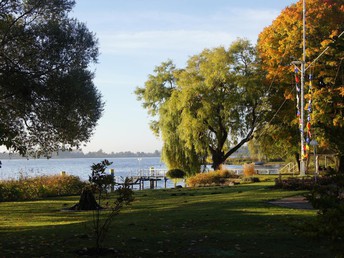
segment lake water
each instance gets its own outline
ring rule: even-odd
[[[68,174],[78,176],[81,180],[87,181],[89,176],[91,173],[91,166],[92,164],[101,162],[105,158],[77,158],[73,159],[28,159],[30,160],[22,159],[2,159],[2,166],[0,169],[0,179],[17,179],[21,176],[28,176],[30,177],[46,175],[53,175],[60,174],[63,170]],[[107,168],[107,172],[110,173],[110,169],[114,169],[117,180],[118,181],[128,176],[136,176],[141,170],[146,172],[152,167],[156,170],[166,170],[166,166],[160,159],[160,157],[143,157],[141,158],[107,158],[113,164]],[[242,165],[227,165],[226,168],[242,173]],[[163,180],[158,182],[157,188],[161,188],[165,186]],[[173,187],[173,182],[170,180],[167,181],[167,187]],[[259,169],[265,169],[264,167]]]
[[[27,176],[34,176],[60,174],[63,170],[68,174],[78,176],[83,180],[88,180],[88,177],[91,173],[91,166],[92,164],[101,162],[104,158],[79,158],[74,159],[16,159],[2,160],[2,168],[0,168],[0,179],[18,179],[20,175]],[[161,162],[160,157],[144,157],[142,158],[107,158],[113,164],[107,168],[107,170],[114,169],[116,176],[126,176],[135,175],[139,169],[148,169],[151,167],[158,169],[166,169],[165,164]]]
[[[84,181],[88,181],[89,176],[91,173],[91,166],[92,164],[101,162],[105,158],[77,158],[73,159],[28,159],[30,160],[22,159],[2,159],[2,168],[0,168],[0,179],[18,179],[20,176],[29,177],[61,174],[62,170],[66,172],[66,174],[77,176]],[[149,169],[153,167],[155,171],[161,170],[166,171],[166,166],[160,159],[160,157],[143,157],[141,158],[107,158],[112,164],[107,169],[107,171],[110,175],[110,169],[114,169],[116,180],[116,182],[121,182],[126,177],[138,175],[139,172],[148,173]],[[157,182],[156,188],[165,188],[164,180],[162,180]],[[167,189],[175,186],[171,180],[167,180],[166,185]],[[149,188],[149,182],[145,182],[145,188]],[[135,185],[135,190],[139,187]],[[180,185],[184,185],[182,181]]]

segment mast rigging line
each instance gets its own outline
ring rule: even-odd
[[[318,57],[313,60],[307,67],[306,69],[305,67],[305,71],[307,71],[320,57],[327,52],[327,51],[330,47],[329,45],[322,51],[323,52],[319,54]],[[342,31],[340,35],[337,37],[340,38],[344,33],[344,31]]]
[[[319,56],[312,61],[307,67],[305,67],[306,63],[306,0],[303,0],[302,23],[303,27],[302,32],[302,51],[303,49],[302,56],[302,61],[295,61],[291,63],[295,65],[300,63],[301,67],[301,93],[300,91],[301,99],[301,108],[300,106],[301,112],[300,116],[301,148],[300,171],[300,176],[305,176],[305,162],[303,157],[305,152],[304,127],[304,93],[305,75],[307,70],[324,54],[325,54],[330,47],[330,44],[321,52]],[[285,99],[283,103],[275,113],[271,119],[266,125],[269,125],[283,106],[287,99]],[[262,131],[260,135],[258,135],[257,140],[264,133],[267,127],[265,126]],[[344,34],[343,30],[337,38],[338,39]]]
[[[282,66],[286,58],[286,55],[283,55],[280,62],[277,66],[274,71],[274,75],[271,81],[267,91],[265,92],[265,96],[268,97],[271,91],[271,90],[275,83],[277,75],[278,75],[280,69],[284,67],[285,66]],[[272,119],[266,124],[270,124],[279,111],[283,106],[285,104],[286,100],[285,100],[278,110],[273,116]],[[256,124],[259,124],[262,116],[264,115],[261,113],[260,112],[257,116]],[[259,139],[262,134],[265,133],[265,127],[262,132],[257,136],[254,137],[257,139]],[[260,98],[257,104],[257,105],[261,105],[263,101],[263,98]],[[254,133],[256,132],[256,128],[255,127]]]
[[[319,56],[310,63],[305,70],[306,71],[310,68],[311,68],[314,63],[324,54],[325,54],[330,47],[331,46],[327,46],[319,55]],[[266,125],[268,125],[271,123],[282,108],[286,102],[287,100],[286,98],[281,105],[277,110],[275,113]],[[276,72],[274,76],[267,92],[269,92],[271,89],[273,84],[274,84],[277,73]],[[261,133],[255,138],[258,139],[264,134],[266,130],[266,126]],[[339,38],[344,35],[344,31],[342,31],[338,37]],[[281,61],[277,69],[278,71],[281,67],[280,64],[282,64],[282,61]],[[291,92],[291,93],[294,92],[295,89],[293,88]]]
[[[265,124],[263,129],[260,134],[256,137],[257,141],[263,134],[265,134],[267,129],[267,125],[271,124],[271,123],[282,108],[287,101],[289,99],[285,98],[283,102],[277,110],[269,121]],[[290,93],[293,93],[295,90],[294,84],[293,86],[292,84],[293,88]]]

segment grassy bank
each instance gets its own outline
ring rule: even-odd
[[[272,190],[267,187],[273,183],[261,183],[223,187],[187,189],[149,190],[135,192],[135,201],[117,217],[106,241],[105,246],[112,247],[117,250],[119,256],[140,257],[252,257],[333,257],[326,247],[326,243],[315,242],[297,231],[295,227],[314,218],[316,211],[290,209],[271,205],[266,201],[302,193],[277,190]],[[92,218],[92,212],[71,212],[61,211],[62,208],[71,206],[78,201],[78,196],[73,197],[51,198],[38,201],[0,203],[0,230],[1,234],[0,247],[2,257],[77,257],[75,250],[85,247],[92,247],[90,222]]]

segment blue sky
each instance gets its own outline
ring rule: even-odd
[[[296,2],[295,0],[173,0],[76,0],[76,5],[70,15],[85,23],[90,30],[95,33],[99,41],[100,54],[98,63],[91,68],[95,73],[94,83],[102,94],[105,102],[105,111],[90,142],[82,148],[84,152],[95,151],[101,149],[106,152],[137,151],[151,152],[162,149],[162,142],[153,135],[149,128],[150,119],[133,92],[137,86],[142,87],[147,78],[153,71],[154,67],[171,58],[179,68],[184,67],[189,57],[200,53],[203,49],[221,46],[228,47],[237,37],[250,39],[255,44],[259,33],[275,19],[284,8]]]

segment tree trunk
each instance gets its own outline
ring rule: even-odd
[[[300,156],[298,152],[295,152],[295,157],[298,167],[299,172],[300,170]]]
[[[98,210],[103,208],[97,203],[97,202],[93,193],[91,189],[86,187],[87,188],[84,188],[81,194],[79,201],[80,202],[76,204],[69,209],[73,210]]]
[[[215,170],[219,170],[221,165],[225,162],[226,158],[224,157],[224,153],[222,152],[213,152],[212,157],[212,162],[213,160],[212,167]]]
[[[252,117],[251,128],[247,134],[245,138],[244,138],[235,146],[225,153],[222,150],[228,136],[228,132],[225,126],[220,122],[220,128],[222,129],[220,132],[216,133],[217,131],[212,128],[212,127],[208,125],[210,131],[215,133],[217,135],[218,139],[218,144],[217,148],[212,148],[214,147],[209,146],[209,149],[212,155],[212,167],[214,170],[218,170],[222,164],[224,164],[228,157],[238,150],[240,147],[253,138],[253,134],[255,127],[257,118],[255,112],[255,108],[257,107],[253,107],[252,113]]]
[[[339,158],[338,171],[340,173],[344,173],[344,155],[339,155],[339,156],[338,160]]]
[[[227,153],[225,153],[222,151],[218,151],[211,149],[212,157],[212,162],[213,160],[212,167],[215,171],[216,170],[220,169],[220,166],[225,163],[225,162],[230,155],[231,155],[241,147],[245,143],[249,141],[253,138],[252,135],[248,135],[247,137],[240,142],[234,147],[230,149]]]

